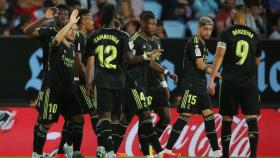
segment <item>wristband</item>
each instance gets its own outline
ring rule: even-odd
[[[166,81],[162,81],[161,84],[161,85],[163,88],[167,88],[168,86]]]
[[[164,71],[164,75],[168,75],[169,72],[170,74],[169,70],[165,69]]]
[[[74,76],[74,81],[79,81],[79,77]]]

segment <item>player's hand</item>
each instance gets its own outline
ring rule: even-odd
[[[168,76],[173,79],[174,83],[176,84],[178,81],[178,76],[174,73],[170,73]]]
[[[95,94],[94,93],[93,83],[87,83],[86,86],[87,95],[90,97],[91,97]]]
[[[212,97],[215,93],[215,85],[214,81],[210,81],[209,83],[208,90],[211,96],[212,94]]]
[[[167,100],[169,101],[170,97],[170,93],[168,87],[164,88],[163,87],[163,92]]]
[[[46,19],[50,19],[54,18],[54,16],[58,11],[59,10],[55,7],[51,7],[47,9],[44,16]]]
[[[221,73],[218,72],[216,75],[216,78],[221,79],[222,79]]]
[[[76,9],[72,11],[69,21],[70,22],[74,24],[76,24],[78,21],[80,17],[78,17],[78,13],[79,13],[77,9]]]
[[[163,49],[156,49],[151,52],[148,52],[147,54],[151,61],[152,60],[157,60],[161,55],[163,51]]]

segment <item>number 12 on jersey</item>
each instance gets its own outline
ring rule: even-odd
[[[237,57],[240,57],[240,60],[235,64],[239,65],[242,65],[245,61],[248,55],[249,47],[249,46],[248,42],[243,40],[239,40],[237,43],[236,47],[236,51],[235,53]]]
[[[95,51],[98,55],[98,59],[100,63],[100,66],[104,68],[111,69],[116,69],[116,65],[111,63],[112,61],[116,59],[117,55],[117,48],[115,46],[111,45],[106,46],[102,45],[99,45],[95,50]],[[105,54],[107,57],[104,59]]]

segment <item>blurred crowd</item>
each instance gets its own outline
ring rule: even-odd
[[[161,10],[160,15],[158,18],[158,23],[157,36],[161,38],[167,37],[166,31],[163,25],[164,20],[175,20],[183,24],[187,24],[188,22],[197,20],[200,16],[211,16],[215,21],[216,26],[213,33],[213,37],[217,37],[218,32],[232,25],[231,14],[231,10],[237,5],[246,5],[249,9],[249,13],[247,19],[247,24],[261,34],[263,39],[280,39],[280,0],[0,0],[0,36],[23,35],[24,28],[34,21],[42,17],[47,8],[55,6],[57,4],[65,4],[69,6],[70,10],[82,8],[89,8],[94,16],[94,26],[96,30],[101,27],[100,22],[101,16],[99,10],[106,3],[110,3],[115,5],[118,10],[118,18],[120,22],[120,28],[131,34],[135,33],[140,27],[139,20],[139,16],[144,9],[145,4],[152,1],[160,5]],[[187,26],[184,32],[184,37],[189,37],[193,34]]]

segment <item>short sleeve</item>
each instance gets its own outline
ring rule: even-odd
[[[188,44],[188,48],[186,49],[189,49],[192,59],[203,58],[203,53],[202,55],[201,48],[199,46],[199,38],[195,36],[195,37],[190,40],[192,41],[188,41],[191,43]]]
[[[121,47],[122,51],[122,53],[131,53],[133,48],[134,48],[134,42],[132,41],[131,40],[128,34],[125,33],[123,36],[123,39]]]
[[[92,33],[88,38],[86,44],[85,57],[87,58],[91,56],[94,56],[95,55],[94,50],[94,43],[93,38],[94,40],[94,36]]]
[[[228,37],[226,33],[226,31],[222,31],[218,38],[218,40],[217,47],[221,47],[226,49],[227,43],[228,43],[227,38]]]

